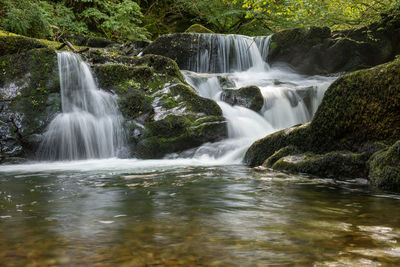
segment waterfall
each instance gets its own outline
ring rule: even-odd
[[[182,71],[188,83],[198,91],[201,96],[214,99],[221,108],[228,125],[228,139],[212,144],[205,144],[199,148],[186,154],[197,158],[212,158],[229,163],[237,163],[241,161],[247,148],[256,140],[279,130],[310,121],[320,102],[325,91],[336,77],[312,76],[308,77],[295,73],[288,67],[283,66],[270,68],[266,60],[268,56],[270,37],[249,37],[237,35],[197,34],[197,54],[189,59],[188,70]],[[233,106],[221,101],[220,96],[224,89],[224,84],[220,81],[225,81],[225,88],[234,89],[252,85],[259,87],[264,99],[264,107],[258,112],[239,106]]]
[[[237,35],[204,34],[197,34],[196,43],[192,44],[192,48],[197,50],[196,55],[188,58],[188,62],[189,70],[204,73],[226,73],[238,71],[244,71],[253,68],[262,71],[269,68],[268,66],[261,56],[259,50],[264,54],[269,52],[265,48],[269,46],[269,37],[252,38],[247,36]]]
[[[98,89],[88,65],[77,54],[66,52],[58,53],[58,62],[61,92],[62,113],[57,115],[50,123],[45,133],[38,151],[38,157],[43,160],[70,160],[96,158],[107,158],[120,156],[123,152],[126,146],[125,136],[122,126],[122,116],[117,108],[116,96],[104,91]]]

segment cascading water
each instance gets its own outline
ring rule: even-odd
[[[252,37],[233,35],[198,34],[197,55],[188,59],[189,70],[182,71],[187,81],[198,91],[201,96],[216,100],[221,108],[228,123],[228,139],[218,143],[206,144],[190,153],[196,158],[214,158],[226,163],[236,163],[241,161],[247,148],[256,140],[276,131],[301,123],[305,123],[311,120],[322,98],[325,91],[336,77],[315,76],[309,77],[297,74],[287,67],[271,68],[266,61],[269,51],[269,45],[270,37]],[[254,84],[259,87],[264,99],[264,107],[258,112],[239,106],[233,106],[221,101],[220,96],[224,89],[237,89]],[[225,85],[221,86],[221,80],[225,80]]]
[[[89,67],[78,55],[67,52],[58,53],[58,63],[61,91],[62,113],[56,116],[49,125],[38,151],[38,157],[43,160],[70,160],[96,158],[105,158],[116,157],[124,153],[125,145],[125,137],[122,126],[122,117],[117,108],[116,97],[108,93],[97,88]]]

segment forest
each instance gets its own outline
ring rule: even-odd
[[[400,5],[399,1],[389,0],[246,0],[222,0],[218,1],[208,0],[110,0],[0,0],[0,27],[7,31],[32,37],[56,40],[67,34],[98,36],[124,41],[143,40],[153,40],[165,33],[184,32],[191,24],[201,24],[216,33],[228,33],[255,36],[267,35],[285,29],[314,25],[319,26],[328,26],[335,30],[340,30],[368,25],[378,19],[380,14]]]

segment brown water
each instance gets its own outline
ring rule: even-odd
[[[45,165],[38,167],[34,165],[0,166],[0,266],[68,266],[83,265],[106,266],[180,266],[294,266],[339,266],[370,265],[383,266],[400,264],[400,195],[389,194],[373,190],[359,181],[345,183],[273,172],[258,172],[239,165],[194,167],[180,164],[153,168],[139,162],[132,164],[128,162],[121,168],[110,168],[102,161],[72,167]]]

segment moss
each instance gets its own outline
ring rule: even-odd
[[[367,141],[371,142],[384,140],[387,142],[393,142],[400,137],[400,122],[398,119],[400,116],[400,59],[393,62],[378,66],[374,68],[349,74],[340,78],[331,85],[325,94],[324,98],[311,124],[311,129],[313,141],[323,151],[338,149],[352,149]]]
[[[244,163],[251,167],[258,166],[263,164],[265,160],[272,156],[275,152],[285,147],[290,145],[295,146],[304,151],[306,151],[313,146],[313,145],[310,139],[310,129],[309,124],[304,124],[306,125],[297,126],[268,135],[268,136],[253,143],[247,151],[244,158]]]
[[[365,169],[366,170],[365,166],[366,162],[362,159],[361,155],[347,152],[330,152],[326,154],[314,154],[310,153],[306,154],[296,154],[283,157],[277,161],[272,166],[272,168],[278,170],[291,172],[312,174],[321,177],[326,177],[340,179],[366,177]]]
[[[369,162],[369,178],[371,183],[381,189],[393,191],[400,192],[400,141],[397,141],[393,146],[388,149],[382,150],[374,154],[371,158]]]
[[[190,26],[185,32],[200,33],[215,33],[202,25],[198,24],[194,24]]]
[[[59,83],[57,57],[54,50],[45,48],[33,49],[23,53],[8,55],[0,57],[0,62],[6,62],[6,64],[2,64],[2,70],[0,73],[0,86],[3,94],[0,99],[3,109],[0,115],[0,120],[7,132],[12,133],[12,136],[5,135],[0,138],[0,142],[11,150],[7,157],[25,157],[33,154],[38,143],[36,136],[40,135],[48,124],[55,114],[61,110],[61,103],[59,93]],[[19,152],[15,154],[14,150]],[[20,149],[14,149],[20,147]]]
[[[210,99],[204,98],[198,95],[196,91],[187,85],[179,83],[181,84],[174,85],[170,89],[173,94],[179,96],[186,102],[189,109],[194,112],[198,112],[203,113],[207,115],[218,116],[222,116],[222,111],[218,105],[215,101]]]
[[[297,147],[290,145],[291,146],[287,146],[278,150],[266,160],[263,164],[264,167],[270,168],[280,159],[287,156],[295,154],[301,153]]]

